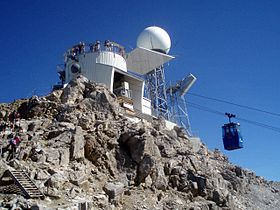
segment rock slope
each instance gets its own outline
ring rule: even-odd
[[[28,100],[23,100],[10,104],[2,104],[0,115],[2,121],[8,121],[7,115],[15,109],[21,116],[16,121],[13,132],[17,132],[23,141],[15,158],[7,162],[5,153],[0,162],[0,176],[8,169],[21,169],[26,171],[45,195],[45,199],[26,199],[20,195],[8,194],[0,185],[0,197],[2,209],[7,209],[18,206],[23,209],[37,208],[44,209],[75,209],[77,205],[87,202],[88,209],[188,209],[197,210],[268,209],[280,209],[279,184],[274,182],[269,182],[249,171],[229,163],[228,158],[218,151],[209,151],[204,144],[199,144],[199,148],[193,149],[192,140],[187,137],[182,129],[176,127],[172,130],[167,130],[162,119],[158,119],[148,122],[144,120],[136,121],[127,118],[124,111],[119,105],[114,94],[110,93],[102,84],[95,84],[81,76],[69,83],[65,89],[55,91],[44,97],[33,97]],[[8,130],[1,137],[4,145],[8,140]]]

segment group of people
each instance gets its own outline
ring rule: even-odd
[[[10,152],[9,153],[7,157],[7,160],[10,160],[14,158],[16,154],[17,150],[18,147],[21,141],[19,135],[15,135],[12,133],[17,133],[17,131],[20,131],[20,114],[16,111],[12,111],[14,112],[8,113],[4,116],[2,116],[3,118],[0,125],[0,134],[3,136],[0,136],[4,139],[6,138],[8,139],[8,143],[6,146],[3,141],[1,142],[0,143],[0,152],[2,158],[6,152]],[[5,136],[8,135],[7,137]]]
[[[18,148],[21,142],[21,138],[17,135],[10,134],[8,137],[9,138],[9,142],[7,146],[6,147],[2,147],[1,145],[1,157],[3,158],[5,153],[8,152],[9,152],[9,153],[6,160],[8,161],[14,158],[15,158],[17,151]]]
[[[78,43],[80,44],[75,45],[67,51],[64,55],[64,61],[65,63],[70,59],[78,61],[76,56],[80,54],[84,54],[85,52],[86,47],[85,43],[81,41],[81,42]]]
[[[104,43],[105,50],[110,51],[116,52],[120,54],[120,55],[124,57],[125,53],[125,51],[124,47],[121,46],[117,44],[114,45],[114,43],[108,40],[107,39]]]
[[[75,45],[67,51],[64,55],[64,63],[67,63],[68,59],[74,60],[78,62],[78,60],[77,55],[84,54],[88,52],[100,52],[101,48],[100,42],[98,39],[95,43],[91,43],[87,46],[84,41],[79,42],[79,44]],[[125,52],[124,48],[119,46],[118,43],[115,47],[114,44],[114,43],[109,40],[106,40],[104,43],[104,49],[107,51],[113,51],[118,53],[124,57],[125,53]],[[116,50],[117,49],[119,50]]]
[[[13,112],[6,114],[6,115],[3,119],[0,124],[0,133],[5,133],[8,128],[12,130],[17,129],[21,126],[19,124],[20,114],[18,112],[14,111]]]
[[[94,44],[92,43],[89,44],[90,50],[90,52],[99,52],[100,50],[100,41],[97,40]]]
[[[71,50],[74,54],[78,55],[76,54],[83,54],[85,51],[85,43],[81,41],[82,42],[78,42],[80,43],[76,45],[71,48]]]

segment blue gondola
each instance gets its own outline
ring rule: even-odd
[[[231,122],[231,118],[236,116],[234,115],[229,113],[225,113],[229,118],[229,123],[223,125],[222,127],[222,131],[224,148],[226,150],[233,150],[243,148],[243,139],[241,134],[240,127],[239,123],[235,123]]]

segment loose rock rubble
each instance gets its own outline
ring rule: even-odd
[[[9,209],[17,207],[24,209],[77,209],[77,205],[87,202],[88,209],[185,209],[193,210],[272,209],[280,209],[280,183],[269,182],[249,171],[233,165],[228,160],[219,150],[209,151],[203,143],[195,146],[182,129],[176,127],[172,130],[167,130],[163,120],[159,119],[152,122],[141,120],[137,122],[129,119],[125,116],[125,112],[119,105],[114,94],[101,84],[95,84],[81,76],[71,82],[62,90],[55,91],[44,97],[33,97],[28,100],[22,100],[9,104],[0,104],[0,120],[7,122],[8,113],[16,110],[20,115],[17,126],[13,128],[23,140],[15,159],[7,161],[5,155],[0,161],[0,176],[8,169],[20,169],[25,170],[38,187],[45,195],[45,199],[27,199],[19,195],[4,193],[0,185],[1,209]],[[2,133],[3,147],[8,140],[9,129]]]

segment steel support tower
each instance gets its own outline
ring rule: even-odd
[[[189,136],[192,136],[192,133],[189,118],[186,104],[186,100],[185,97],[180,95],[178,90],[175,85],[174,87],[169,87],[167,91],[168,95],[168,100],[170,104],[170,120],[178,125],[183,127],[187,132]]]
[[[170,85],[167,90],[168,101],[170,105],[170,120],[178,125],[182,126],[187,132],[189,136],[192,136],[192,133],[189,119],[188,114],[186,102],[185,95],[194,83],[196,81],[196,77],[191,74],[190,74],[183,79],[179,81],[174,85]]]
[[[159,117],[161,116],[168,120],[169,120],[169,114],[167,98],[165,82],[165,76],[164,67],[160,66],[145,75],[145,93],[147,97],[151,100],[152,115]]]

